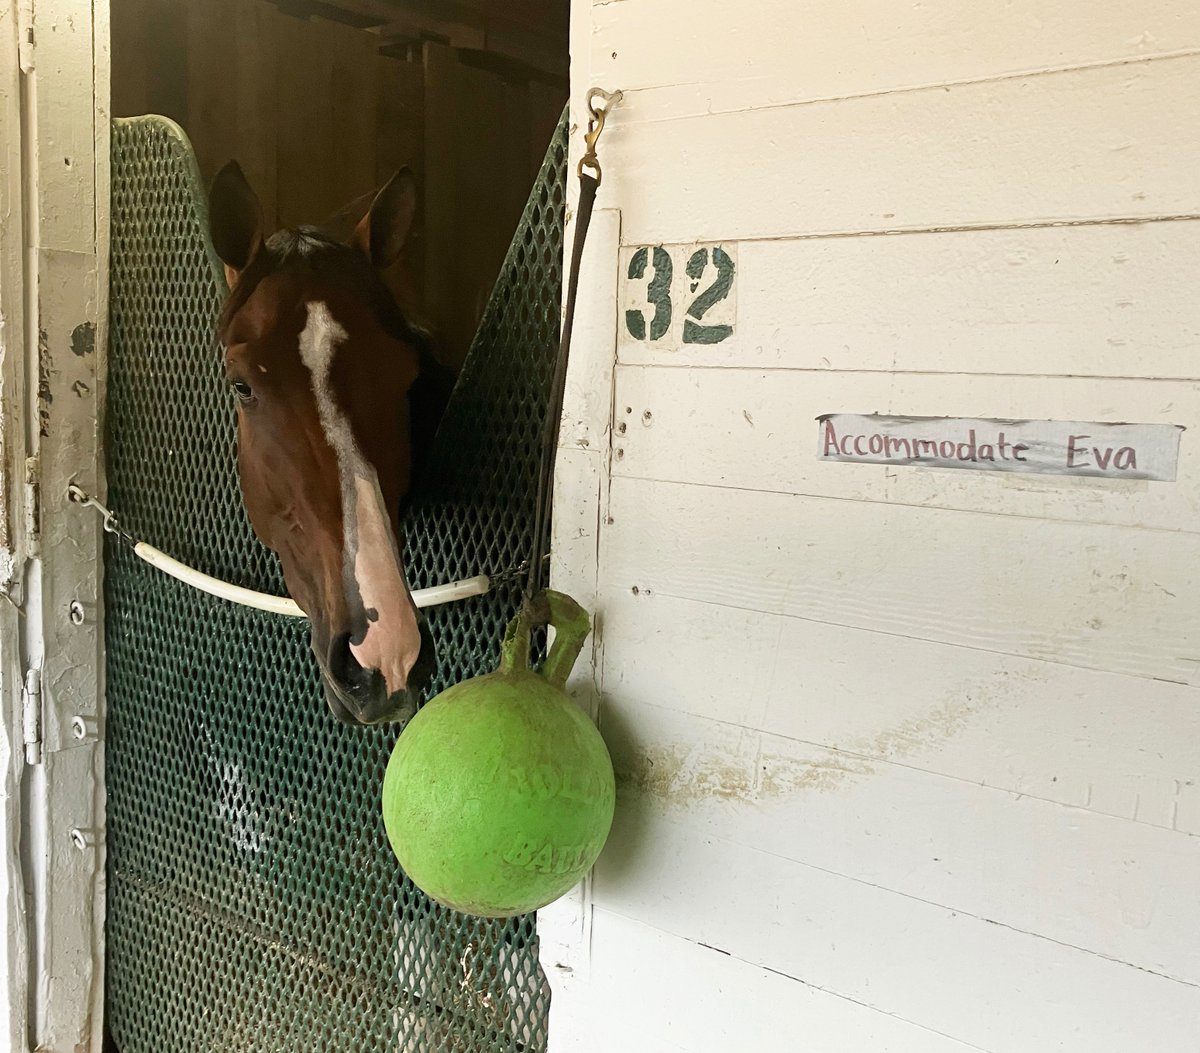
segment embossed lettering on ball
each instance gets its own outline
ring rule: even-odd
[[[406,873],[427,895],[445,905],[477,916],[508,917],[541,908],[570,890],[594,864],[610,831],[615,799],[613,771],[607,748],[593,723],[562,690],[590,628],[587,614],[568,596],[547,592],[509,626],[498,671],[449,688],[419,711],[399,739],[389,763],[383,786],[383,813],[389,842]],[[554,644],[540,674],[528,669],[530,627],[546,620],[556,628]]]

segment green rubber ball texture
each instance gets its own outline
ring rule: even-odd
[[[605,744],[592,722],[559,688],[528,670],[514,670],[472,679],[446,690],[422,709],[399,738],[388,765],[383,788],[383,812],[389,843],[409,878],[431,898],[463,912],[486,917],[509,917],[541,908],[570,890],[595,863],[611,827],[615,798],[614,773]]]

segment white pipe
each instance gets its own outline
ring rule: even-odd
[[[145,542],[137,542],[134,547],[135,554],[151,566],[205,593],[245,606],[271,613],[294,617],[306,617],[293,599],[261,593],[213,578],[184,564]],[[430,607],[487,593],[492,585],[487,575],[480,575],[471,578],[412,592],[412,598],[418,608]]]

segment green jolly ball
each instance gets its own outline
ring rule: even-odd
[[[593,724],[562,689],[590,628],[587,613],[567,596],[549,591],[522,611],[507,630],[499,670],[449,688],[419,711],[398,740],[386,771],[382,799],[385,828],[394,853],[411,880],[434,900],[461,911],[484,917],[507,917],[542,908],[572,888],[595,863],[612,823],[615,795],[613,769],[605,744]],[[555,641],[540,674],[527,668],[531,625],[547,621],[556,628]]]

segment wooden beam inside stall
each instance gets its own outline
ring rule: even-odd
[[[378,102],[375,134],[376,184],[381,186],[402,167],[410,167],[417,177],[420,202],[414,224],[398,262],[384,275],[404,312],[424,328],[433,328],[424,295],[427,245],[424,216],[424,200],[426,195],[424,73],[423,63],[404,61],[381,53],[377,59]]]
[[[238,160],[252,186],[257,187],[263,207],[265,226],[273,231],[278,224],[278,77],[277,68],[278,54],[274,46],[281,17],[274,5],[257,0],[242,0],[237,6],[237,38],[235,44],[238,62],[236,118],[237,140],[228,156]],[[217,166],[230,158],[218,158],[213,161],[214,174]]]
[[[451,360],[460,363],[470,345],[550,137],[565,101],[565,93],[552,97],[544,88],[532,92],[529,83],[513,83],[490,71],[462,62],[456,50],[429,42],[425,45],[426,167],[431,176],[426,191],[426,301]]]

